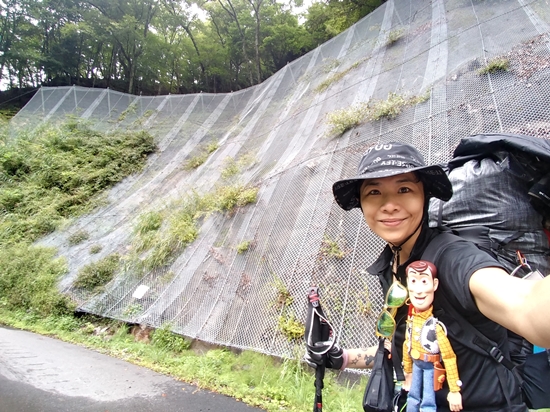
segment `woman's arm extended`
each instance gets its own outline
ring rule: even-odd
[[[355,349],[346,349],[347,362],[346,366],[347,368],[358,369],[372,368],[374,364],[374,359],[378,349],[378,345],[367,348]],[[391,341],[386,339],[384,342],[384,348],[391,353]]]
[[[469,287],[478,308],[488,318],[522,336],[532,343],[541,347],[550,348],[550,275],[541,280],[525,280],[511,276],[505,271],[499,268],[491,267],[478,270],[470,277]]]
[[[374,359],[378,348],[378,346],[374,346],[372,347],[366,348],[346,349],[348,359],[347,368],[359,369],[372,368],[374,363]]]

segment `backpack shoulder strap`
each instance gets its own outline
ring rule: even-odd
[[[455,235],[451,230],[447,229],[442,232],[433,239],[430,242],[422,255],[422,260],[426,260],[431,262],[435,262],[441,251],[445,249],[446,246],[460,240],[464,240],[459,236]]]
[[[446,314],[459,324],[463,332],[460,335],[459,341],[469,348],[479,353],[492,358],[499,363],[511,370],[513,370],[515,366],[513,362],[504,356],[497,344],[488,338],[463,317],[452,305],[447,299],[443,298],[438,300],[440,308],[435,311],[438,317],[442,315]],[[448,245],[461,239],[460,237],[449,232],[443,232],[433,239],[429,244],[422,256],[423,260],[434,262],[441,251]]]
[[[445,299],[441,299],[440,304],[441,307],[436,311],[438,316],[444,316],[445,314],[450,317],[459,324],[462,332],[458,339],[462,344],[478,353],[489,357],[501,364],[511,371],[515,369],[515,364],[503,354],[496,343],[487,337],[469,322]]]
[[[482,333],[460,314],[443,295],[438,301],[438,308],[434,310],[434,316],[446,318],[445,325],[449,331],[454,330],[453,338],[469,349],[483,356],[489,357],[497,363],[510,370],[515,378],[518,385],[521,387],[523,379],[518,372],[513,362],[502,353],[497,344]],[[461,239],[460,237],[449,232],[443,232],[432,240],[426,249],[422,257],[423,260],[434,262],[440,252],[448,245]],[[513,404],[506,390],[506,379],[503,368],[496,368],[497,375],[507,401],[508,405]]]

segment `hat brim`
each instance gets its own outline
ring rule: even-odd
[[[428,197],[435,197],[444,201],[448,201],[452,196],[453,192],[452,185],[447,175],[442,167],[438,165],[433,165],[429,166],[420,166],[415,168],[403,169],[392,169],[380,170],[369,172],[346,179],[339,180],[333,184],[333,192],[335,200],[340,207],[345,210],[350,210],[360,206],[358,185],[367,179],[373,179],[393,176],[406,173],[415,172],[423,182],[425,192]]]

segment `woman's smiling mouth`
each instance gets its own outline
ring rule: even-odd
[[[406,219],[383,219],[379,221],[381,222],[381,223],[387,226],[396,226],[398,225]]]

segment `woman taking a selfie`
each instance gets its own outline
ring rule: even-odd
[[[439,286],[434,303],[434,313],[443,306],[443,301],[497,345],[504,357],[508,357],[507,328],[537,345],[550,348],[550,306],[547,301],[550,294],[550,276],[535,283],[510,276],[493,257],[477,248],[475,244],[461,239],[451,242],[439,242],[440,230],[428,227],[428,203],[432,196],[447,202],[452,196],[452,186],[442,167],[425,165],[423,157],[414,147],[399,142],[372,146],[362,158],[355,176],[333,183],[333,194],[338,205],[345,211],[360,207],[368,227],[387,244],[378,258],[368,269],[369,274],[378,276],[386,299],[386,308],[392,293],[406,288],[406,268],[412,261],[421,260],[431,242],[441,243],[433,262],[438,271]],[[461,382],[459,381],[463,411],[528,411],[512,372],[500,367],[497,379],[496,362],[461,343],[459,338],[450,328],[448,336],[456,354]],[[335,344],[324,354],[332,343],[320,342],[313,347],[308,347],[305,358],[310,365],[320,364],[324,356],[326,366],[335,369],[371,367],[377,347],[362,349],[343,349]],[[389,322],[392,342],[392,355],[402,359],[402,351],[408,307],[402,298],[399,306],[385,312],[379,323]],[[448,384],[436,394],[437,408],[441,411],[449,410]]]

